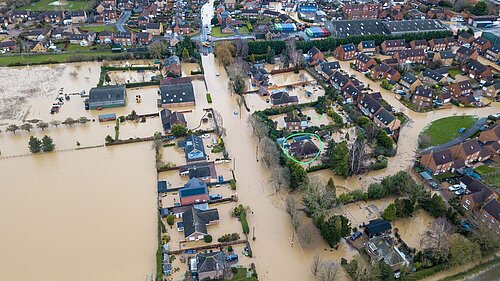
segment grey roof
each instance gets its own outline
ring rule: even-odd
[[[474,49],[463,46],[461,46],[456,52],[457,54],[461,54],[465,56],[469,56],[473,54],[474,53]]]
[[[189,161],[193,161],[205,159],[205,152],[202,138],[198,136],[194,135],[190,135],[186,137],[185,147],[184,147],[186,159]]]
[[[89,92],[89,97],[88,99],[89,103],[101,102],[116,101],[124,101],[126,93],[125,86],[121,85],[112,85],[114,86],[93,87]]]
[[[197,258],[197,269],[198,273],[202,273],[216,271],[223,271],[226,267],[226,260],[224,252],[221,251],[219,252],[201,253],[196,256]]]
[[[417,77],[416,77],[409,73],[407,73],[400,79],[403,81],[409,84],[410,85],[411,85],[417,81],[418,80]]]
[[[368,225],[365,226],[365,231],[366,231],[368,235],[378,235],[382,233],[391,229],[392,228],[391,223],[385,220],[381,219],[374,219],[376,220],[371,220]]]
[[[147,23],[146,25],[146,29],[159,29],[160,27],[160,23]]]
[[[363,53],[361,53],[357,55],[356,60],[362,61],[361,62],[366,64],[367,63],[371,60],[373,59],[367,55]]]
[[[434,151],[432,155],[434,161],[436,165],[441,165],[455,161],[453,159],[453,157],[450,149],[446,149],[444,150],[438,151]]]
[[[179,190],[179,197],[182,198],[193,196],[201,195],[205,194],[208,195],[208,189],[206,183],[196,178],[191,178],[184,186],[184,187]]]
[[[350,81],[350,80],[348,76],[343,74],[339,72],[335,72],[332,78],[332,82],[333,82],[341,87],[342,87]]]
[[[423,76],[431,79],[437,82],[442,81],[440,80],[444,78],[444,76],[440,74],[435,71],[428,68],[426,68],[423,72],[422,74]]]
[[[195,233],[196,232],[204,234],[208,234],[206,225],[213,221],[219,220],[219,214],[217,209],[201,210],[197,209],[193,207],[183,213],[184,234],[186,238]]]
[[[187,124],[183,113],[177,112],[172,112],[172,111],[168,109],[164,109],[160,111],[160,114],[161,120],[164,130],[169,131],[173,125],[177,123],[181,123],[185,125]]]
[[[179,103],[190,102],[194,102],[195,98],[193,86],[191,82],[186,83],[160,85],[161,103],[164,104]]]
[[[402,254],[394,249],[394,247],[390,241],[387,236],[381,236],[370,239],[367,243],[367,247],[372,254],[373,252],[374,258],[378,261],[383,260],[387,265],[392,266],[402,263],[406,261],[405,257],[402,256]]]
[[[380,103],[374,99],[369,95],[366,95],[360,100],[359,104],[370,111],[371,114],[374,114],[382,107]]]
[[[485,45],[485,44],[490,41],[488,40],[487,39],[482,37],[479,37],[475,39],[474,43],[481,45]]]
[[[500,53],[500,46],[496,45],[494,45],[487,50],[490,51],[496,54]]]
[[[382,108],[376,113],[374,117],[378,119],[380,121],[386,126],[395,120],[395,117],[388,111],[384,108]]]
[[[442,51],[438,54],[440,54],[441,59],[447,59],[454,58],[454,56],[452,52],[450,51]]]
[[[273,105],[279,105],[288,103],[293,102],[298,102],[298,100],[297,96],[290,96],[287,92],[281,91],[271,94],[271,98]]]
[[[318,153],[319,152],[319,148],[310,140],[301,140],[303,141],[299,141],[291,143],[290,150],[290,154],[293,155],[302,157]]]
[[[485,211],[497,220],[497,222],[500,222],[500,203],[495,199],[493,199],[485,205],[483,206],[483,210]]]
[[[393,35],[408,33],[430,32],[431,31],[448,30],[447,26],[442,23],[439,20],[426,19],[422,20],[416,20],[394,21],[385,22],[385,26],[389,33]]]
[[[438,20],[428,19],[422,20],[389,21],[381,20],[349,20],[333,21],[331,22],[332,30],[332,34],[336,37],[346,37],[359,35],[382,34],[386,34],[397,35],[407,33],[414,33],[434,31],[447,30],[447,27]]]
[[[433,94],[432,89],[428,87],[424,86],[420,86],[416,87],[415,93],[414,95],[428,98],[432,98]]]
[[[343,48],[344,52],[347,52],[356,51],[356,46],[354,44],[350,43],[351,44],[342,45],[342,50]]]
[[[362,41],[361,44],[362,48],[374,48],[376,47],[375,42],[374,40],[371,40],[367,41]]]

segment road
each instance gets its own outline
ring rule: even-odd
[[[129,11],[123,11],[122,14],[115,24],[118,31],[121,32],[126,32],[125,25],[130,17],[131,16],[131,12]]]
[[[201,32],[199,36],[197,36],[200,42],[207,42],[211,33],[211,21],[213,17],[214,13],[214,0],[210,0],[210,1],[203,5],[201,10],[202,24]],[[202,51],[203,54],[207,54],[211,53],[213,49],[210,44],[210,46],[203,46],[201,47]]]
[[[486,122],[488,118],[480,118],[480,119],[476,121],[476,123],[463,133],[463,134],[456,138],[446,143],[440,145],[427,148],[421,151],[421,155],[427,153],[431,151],[439,151],[450,147],[460,143],[464,141],[468,138],[475,134]]]

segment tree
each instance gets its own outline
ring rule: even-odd
[[[29,140],[28,146],[30,151],[33,153],[37,153],[41,151],[41,147],[42,143],[39,139],[33,136],[31,136]]]
[[[364,141],[359,139],[357,139],[349,151],[349,170],[350,174],[356,174],[354,175],[360,174],[364,172],[363,165],[363,164],[365,157],[365,152]],[[346,133],[346,137],[347,139],[347,135]]]
[[[152,58],[157,59],[161,59],[168,49],[168,47],[164,42],[160,41],[155,41],[148,46],[148,50]]]
[[[317,254],[313,257],[313,260],[310,266],[311,273],[315,276],[317,276],[318,273],[322,264],[322,256],[321,256]]]
[[[428,193],[420,200],[419,205],[424,209],[430,213],[433,217],[437,218],[445,215],[447,210],[446,204],[442,198],[442,197],[437,194],[434,194],[431,198],[429,193]]]
[[[228,42],[222,42],[215,45],[214,53],[215,55],[224,66],[228,66],[234,62],[235,60],[234,55],[235,51],[234,46],[232,43]]]
[[[33,128],[33,126],[29,123],[26,123],[22,124],[19,128],[26,131],[30,132]]]
[[[84,124],[89,121],[91,121],[86,117],[81,117],[76,121],[79,123]]]
[[[482,224],[478,224],[477,230],[473,233],[472,238],[471,238],[473,242],[478,244],[483,255],[486,256],[495,253],[500,247],[500,239],[498,239],[498,236],[495,231],[493,231]]]
[[[415,210],[414,205],[415,205],[413,201],[409,199],[397,199],[393,202],[396,208],[396,216],[398,217],[405,218],[411,216]]]
[[[441,262],[445,260],[448,255],[450,245],[449,241],[449,237],[453,232],[453,226],[448,222],[446,218],[441,217],[435,220],[427,227],[425,232],[420,238],[420,244],[421,248],[430,251],[434,259]]]
[[[53,143],[53,139],[49,136],[45,135],[42,139],[42,147],[44,152],[49,152],[54,150],[55,148],[55,144]]]
[[[169,226],[172,228],[172,227],[174,224],[175,219],[174,215],[170,214],[169,214],[166,219]]]
[[[225,131],[223,119],[222,114],[219,112],[215,110],[212,110],[213,114],[213,119],[216,126],[215,127],[215,134],[220,138],[225,135]]]
[[[335,264],[332,262],[324,262],[323,264],[322,262],[319,272],[319,276],[318,280],[323,281],[333,281],[338,280],[339,270],[340,270],[339,266]]]
[[[6,129],[7,132],[11,132],[15,134],[17,130],[21,129],[18,127],[20,126],[14,125],[16,124],[13,124],[9,125]]]
[[[334,187],[333,189],[329,183],[325,187],[320,179],[316,177],[312,177],[305,186],[305,190],[303,194],[302,201],[306,214],[312,217],[317,217],[323,214],[328,210],[332,208],[336,205],[336,192]]]
[[[252,130],[254,134],[257,138],[256,147],[256,157],[258,158],[259,143],[260,143],[263,138],[268,136],[269,132],[269,128],[263,122],[260,117],[256,114],[251,114],[248,119],[248,123],[252,128]]]
[[[481,1],[477,3],[472,7],[470,8],[470,12],[475,15],[480,16],[487,15],[488,13],[488,7],[486,3],[487,2]]]
[[[386,197],[388,195],[387,191],[389,191],[380,183],[373,183],[369,185],[367,193],[369,199],[378,199]]]
[[[73,118],[70,117],[68,118],[64,121],[64,124],[71,126],[70,127],[74,124],[78,122],[78,121],[73,119]]]
[[[52,120],[54,121],[50,121],[50,124],[55,127],[57,128],[60,124],[61,125],[62,122],[57,120]]]
[[[394,203],[392,203],[388,205],[384,211],[382,216],[385,220],[389,221],[393,221],[396,216],[396,207]]]
[[[228,67],[228,74],[229,78],[228,87],[230,91],[235,93],[239,95],[241,95],[246,92],[246,76],[244,72],[242,67],[238,64],[234,63]]]
[[[182,61],[184,62],[188,62],[190,57],[189,53],[187,49],[188,48],[184,48],[182,52]]]
[[[271,178],[270,182],[274,189],[276,193],[280,191],[282,188],[290,183],[290,170],[285,167],[280,166],[282,165],[275,165],[272,170],[271,174]]]
[[[38,128],[42,129],[42,131],[43,131],[49,127],[49,124],[45,122],[39,122],[37,125]]]
[[[290,188],[294,190],[295,190],[304,185],[308,181],[308,177],[306,172],[302,166],[298,163],[290,159],[289,159],[287,163],[290,173]]]
[[[275,62],[275,57],[276,55],[273,49],[272,50],[270,46],[268,46],[268,49],[266,55],[266,62],[270,64],[274,64]]]
[[[465,237],[459,234],[455,234],[451,236],[449,252],[449,256],[448,265],[451,267],[460,265],[465,264],[472,261],[477,260],[481,257],[481,253],[479,245],[471,241]]]
[[[320,226],[320,232],[323,238],[332,248],[337,245],[340,241],[342,237],[345,237],[349,235],[351,231],[349,220],[345,217],[341,215],[335,215],[331,217],[326,221],[323,221]]]
[[[347,142],[343,141],[345,142],[338,143],[334,145],[331,155],[327,155],[331,158],[331,169],[333,170],[334,174],[338,176],[347,177],[349,174],[349,151],[347,146]]]
[[[181,137],[186,135],[188,131],[187,128],[179,124],[174,124],[171,129],[171,133],[176,137]]]
[[[262,139],[260,147],[261,151],[261,156],[260,158],[264,163],[267,168],[269,168],[274,167],[280,163],[278,163],[280,155],[277,147],[276,142],[273,141],[268,137],[267,136]]]
[[[379,144],[385,148],[390,149],[394,148],[393,147],[393,141],[391,137],[389,137],[385,131],[381,130],[377,137],[377,140]]]
[[[213,239],[211,235],[205,235],[204,238],[204,242],[206,243],[210,243],[214,240]]]

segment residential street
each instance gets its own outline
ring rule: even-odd
[[[125,27],[125,23],[127,22],[131,15],[131,12],[129,11],[123,11],[121,17],[117,20],[116,24],[115,24],[118,31],[120,32],[124,32],[126,31]]]

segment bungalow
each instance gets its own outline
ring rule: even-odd
[[[470,81],[464,80],[466,81],[463,81],[451,84],[448,88],[448,90],[454,97],[458,97],[462,95],[465,95],[471,93],[472,89],[472,85]]]
[[[165,75],[168,77],[181,77],[182,75],[181,63],[180,58],[176,55],[171,55],[170,57],[166,58],[164,62],[163,67],[165,71]]]
[[[191,272],[196,272],[198,280],[221,280],[226,278],[227,271],[228,267],[227,264],[226,257],[223,251],[219,251],[217,252],[213,252],[203,253],[197,254],[193,261],[196,266],[190,266]],[[224,1],[228,7],[228,8],[233,7],[234,10],[234,6],[228,5],[228,0]],[[231,1],[234,3],[235,1]]]
[[[479,54],[474,50],[474,49],[463,46],[461,46],[456,52],[455,56],[455,60],[462,63],[470,59],[472,60],[476,60],[477,59]]]
[[[371,258],[375,262],[380,262],[382,261],[390,267],[392,271],[399,271],[402,267],[410,265],[404,253],[394,246],[396,243],[388,236],[384,235],[384,236],[375,237],[370,239],[366,244],[366,251]]]
[[[370,96],[372,95],[364,95],[362,99],[359,101],[358,106],[363,113],[365,115],[371,118],[382,108],[382,105],[377,101]]]
[[[363,53],[361,53],[356,56],[355,64],[358,70],[362,72],[368,71],[371,68],[376,65],[376,61],[374,59]]]
[[[189,106],[195,106],[195,96],[193,86],[190,80],[191,79],[174,78],[173,79],[169,79],[167,84],[160,85],[159,93],[161,96],[158,105],[164,108],[169,108]]]
[[[486,203],[481,208],[479,212],[478,217],[483,224],[484,224],[490,229],[494,230],[497,235],[500,235],[500,202],[495,199],[491,199]]]
[[[469,74],[470,77],[474,79],[479,79],[487,77],[492,75],[492,72],[490,68],[482,64],[479,61],[473,60],[468,63],[462,66],[462,72]]]
[[[348,44],[339,46],[336,48],[334,53],[336,58],[340,60],[349,60],[354,58],[356,53],[356,46],[353,44],[352,43]]]
[[[426,60],[426,55],[423,49],[412,49],[408,50],[405,50],[397,52],[394,53],[393,57],[398,60],[399,65],[400,64],[411,63],[424,63]]]
[[[481,146],[479,143],[477,138],[474,138],[453,146],[450,148],[452,152],[453,157],[456,159],[463,159],[466,164],[470,164],[478,160],[483,161],[479,159],[480,157]]]
[[[180,202],[182,206],[209,202],[209,193],[207,185],[205,182],[193,177],[185,184],[183,188],[179,189],[179,196]]]
[[[428,44],[426,40],[422,39],[420,40],[414,40],[410,42],[410,45],[411,49],[422,49],[424,50],[428,48]]]
[[[458,37],[458,43],[462,45],[468,45],[472,44],[475,40],[476,39],[473,34],[466,32],[462,32]]]
[[[317,64],[319,63],[317,62],[324,60],[324,56],[323,54],[318,48],[314,47],[307,52],[307,58],[306,60],[308,64],[313,66]]]
[[[471,211],[475,216],[479,213],[481,208],[488,202],[491,200],[496,200],[497,194],[491,189],[480,181],[467,176],[460,179],[460,185],[465,188],[466,188],[467,192],[462,196],[461,205],[465,210]]]
[[[187,127],[187,123],[185,119],[184,114],[180,112],[173,112],[170,110],[166,108],[165,108],[160,111],[160,115],[163,129],[165,133],[166,134],[170,134],[173,126],[175,125],[179,125],[185,128]]]
[[[447,47],[448,43],[446,38],[437,38],[429,40],[429,42],[430,50],[436,52],[445,50]]]
[[[441,84],[447,82],[446,77],[440,74],[435,71],[428,68],[426,68],[422,73],[422,77],[423,81],[431,84],[432,85],[437,84]]]
[[[386,40],[380,45],[382,53],[387,54],[393,54],[394,52],[401,51],[406,49],[406,43],[404,39],[397,39],[395,40]]]
[[[270,97],[271,101],[272,107],[280,107],[290,105],[298,104],[298,97],[296,96],[290,96],[287,92],[283,91],[277,91],[272,93]]]
[[[406,73],[401,79],[399,82],[400,86],[407,92],[412,93],[416,90],[416,87],[422,85],[420,80],[416,77],[409,73]]]
[[[411,101],[417,108],[419,110],[423,108],[427,108],[431,106],[433,97],[433,93],[431,88],[424,86],[417,86],[414,93],[411,98]]]
[[[376,51],[376,47],[375,42],[374,40],[370,40],[368,41],[361,41],[358,45],[358,51],[363,53],[367,55],[374,55]]]
[[[183,147],[184,149],[185,157],[187,162],[202,161],[206,160],[206,156],[205,152],[202,138],[198,136],[194,135],[190,135],[186,137],[185,141],[183,141],[179,142],[179,147]]]
[[[308,121],[306,116],[299,116],[296,114],[288,114],[288,115],[284,117],[285,127],[285,129],[290,131],[303,130],[307,128],[308,126]]]
[[[91,110],[107,108],[122,107],[126,105],[126,90],[125,86],[121,85],[114,85],[110,86],[95,87],[89,90],[89,97],[85,101],[85,108]]]
[[[500,59],[500,47],[499,45],[495,45],[486,50],[486,52],[485,57],[489,60],[494,62],[498,62]]]
[[[293,156],[298,159],[306,159],[315,157],[319,152],[320,151],[319,149],[313,141],[309,139],[304,139],[306,140],[296,141],[291,143],[290,145],[289,154]]]
[[[445,149],[440,151],[432,151],[421,156],[420,163],[426,170],[430,170],[434,175],[450,171],[454,172],[454,166],[453,168],[454,160],[450,149]]]
[[[186,241],[196,241],[204,239],[207,234],[208,236],[207,225],[217,224],[219,220],[219,214],[217,209],[200,210],[193,207],[184,212],[182,216],[183,222],[184,234]]]
[[[442,66],[449,66],[453,63],[454,57],[453,53],[450,51],[441,51],[437,53],[434,56],[433,60],[437,62]]]
[[[493,46],[489,40],[482,37],[478,37],[477,39],[473,41],[472,46],[479,54],[483,54],[488,49]]]
[[[398,118],[397,118],[391,113],[384,108],[382,106],[382,108],[378,110],[375,114],[373,118],[374,123],[378,125],[380,127],[384,129],[386,128],[391,130],[392,131],[399,129],[401,122]]]
[[[71,14],[71,23],[74,24],[79,24],[87,22],[87,15],[85,11],[72,11]]]
[[[381,219],[376,219],[374,220],[370,220],[368,224],[365,227],[365,228],[364,232],[371,238],[385,234],[387,234],[392,228],[391,223],[385,220]]]

